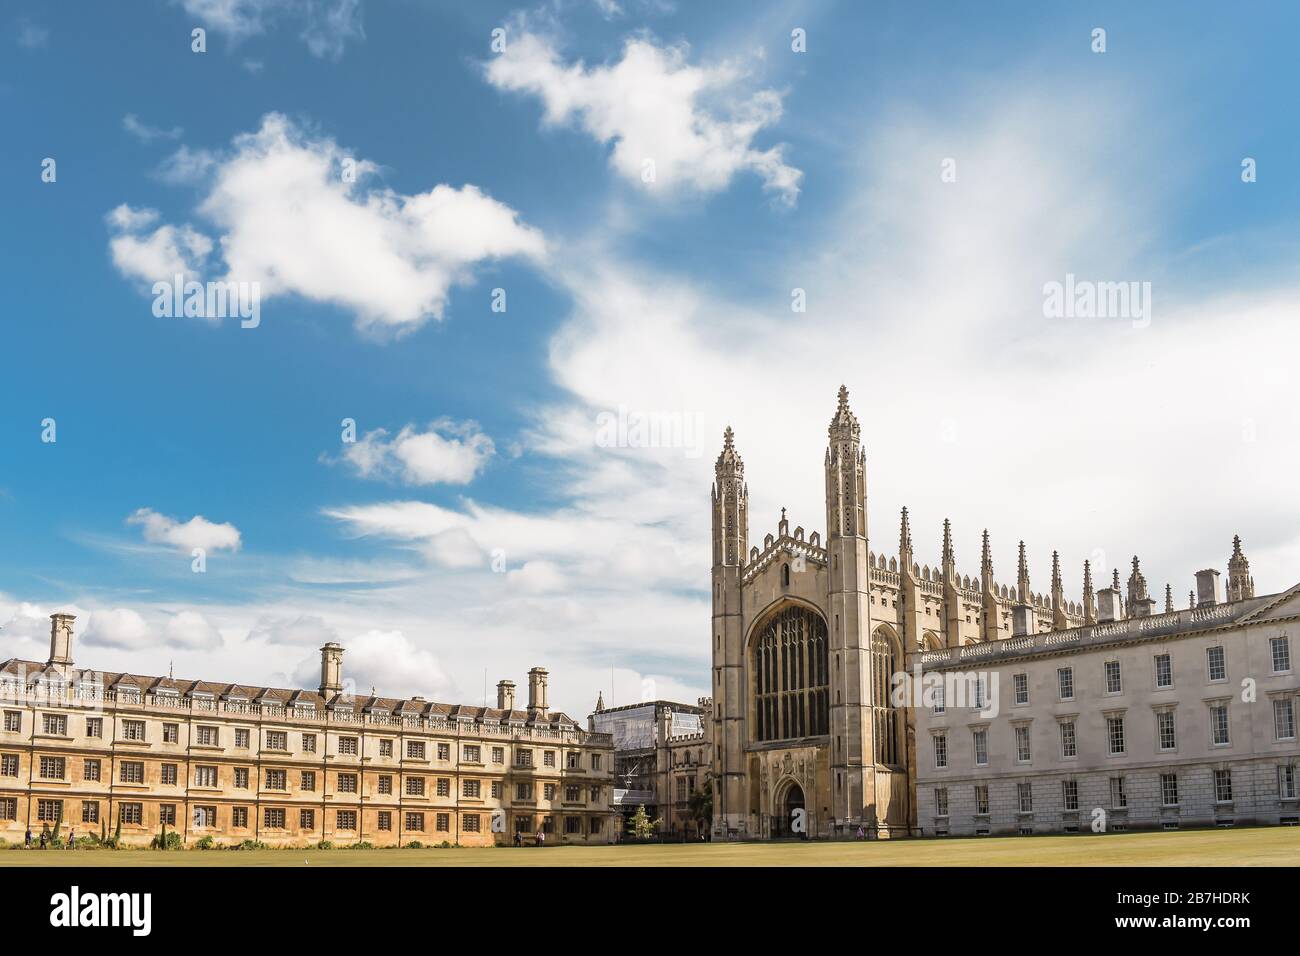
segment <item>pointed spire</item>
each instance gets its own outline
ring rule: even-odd
[[[902,572],[910,573],[912,569],[912,545],[908,509],[904,506],[901,512],[899,558]]]
[[[1135,555],[1132,559],[1132,571],[1128,580],[1127,601],[1130,606],[1134,605],[1138,602],[1144,600],[1148,597],[1147,590],[1147,584],[1144,576],[1141,572],[1139,558]]]
[[[1061,576],[1059,557],[1059,553],[1054,550],[1052,556],[1052,588],[1054,599],[1057,593],[1063,591]]]
[[[1121,588],[1118,568],[1114,568],[1113,575],[1112,588],[1118,592]]]
[[[605,708],[603,697],[603,691],[599,691],[595,709],[597,713],[603,712]]]
[[[1194,590],[1189,590],[1189,610],[1195,610],[1196,606],[1196,596]]]
[[[1018,561],[1017,586],[1019,603],[1024,604],[1032,603],[1029,587],[1029,578],[1024,541],[1020,540],[1018,550]]]
[[[949,566],[955,564],[955,557],[951,535],[951,524],[949,519],[945,517],[943,526],[942,561],[945,569]]]
[[[1255,597],[1253,580],[1249,572],[1249,563],[1242,550],[1240,537],[1234,534],[1233,545],[1233,551],[1228,563],[1227,600],[1231,602]]]
[[[985,585],[987,589],[992,586],[991,576],[993,567],[991,557],[989,531],[985,529],[982,536],[981,569],[981,577],[986,578]]]
[[[1172,585],[1167,583],[1166,587],[1165,602],[1165,613],[1171,613],[1175,610],[1173,600],[1172,589]]]
[[[1096,622],[1096,609],[1091,570],[1089,561],[1085,560],[1083,582],[1083,604],[1084,624],[1091,624]]]

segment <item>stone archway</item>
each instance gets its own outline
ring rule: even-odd
[[[805,835],[807,823],[804,790],[798,782],[792,779],[778,790],[777,798],[774,802],[774,813],[771,819],[771,837],[776,838],[801,837]],[[799,831],[794,827],[795,813],[803,811],[802,819],[805,830]]]

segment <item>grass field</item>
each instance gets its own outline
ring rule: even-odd
[[[637,845],[605,847],[497,848],[478,849],[178,851],[121,850],[50,851],[0,850],[0,866],[447,866],[905,866],[928,865],[951,866],[1300,866],[1300,827],[1259,829],[1153,832],[1123,834],[830,843]]]

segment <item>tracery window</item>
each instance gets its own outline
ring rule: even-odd
[[[829,733],[828,658],[828,637],[825,621],[815,612],[802,606],[788,606],[771,615],[761,626],[753,641],[752,664],[755,692],[755,739],[761,741],[823,735]]]
[[[900,713],[893,705],[892,690],[892,679],[898,668],[898,657],[895,643],[888,631],[882,628],[875,632],[872,639],[871,652],[873,689],[872,712],[876,764],[891,766],[902,764],[900,745]]]

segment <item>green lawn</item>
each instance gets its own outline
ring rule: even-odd
[[[920,865],[971,866],[1047,865],[1056,866],[1244,866],[1300,864],[1300,828],[1283,828],[1127,833],[1123,834],[828,843],[650,845],[646,846],[390,850],[341,850],[172,851],[122,850],[46,851],[0,850],[0,865],[153,866],[538,866],[897,866]]]

